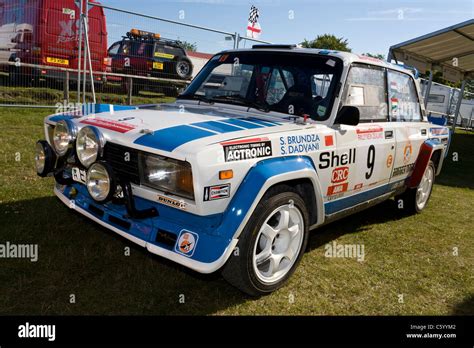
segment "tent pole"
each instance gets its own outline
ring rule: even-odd
[[[432,84],[433,78],[433,72],[434,71],[430,70],[429,78],[427,87],[426,88],[424,98],[424,103],[425,109],[426,109],[428,102],[430,92]]]
[[[460,111],[460,107],[463,99],[466,82],[466,80],[463,80],[462,83],[458,98],[454,115],[453,123],[452,128],[452,132],[454,136],[454,134],[457,121]],[[462,122],[461,120],[461,124],[462,126]]]

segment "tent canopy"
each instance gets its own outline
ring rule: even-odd
[[[444,79],[454,82],[458,82],[465,79],[474,79],[474,19],[466,21],[413,39],[412,39],[390,47],[388,60],[394,59],[416,68],[424,73],[428,70],[433,70],[442,71]]]

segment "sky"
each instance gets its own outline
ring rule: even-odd
[[[320,0],[141,0],[101,0],[102,4],[112,7],[221,30],[244,35],[251,4],[259,8],[262,33],[260,39],[276,43],[299,43],[305,39],[313,39],[318,35],[328,33],[347,39],[353,52],[360,53],[387,54],[389,46],[474,18],[474,0],[344,0],[340,1]],[[144,30],[158,32],[164,37],[184,40],[196,44],[199,52],[214,53],[224,49],[232,48],[232,41],[225,40],[225,35],[212,33],[149,19],[141,18],[116,11],[106,10],[110,45],[133,27]],[[239,47],[249,47],[251,43],[242,41]]]

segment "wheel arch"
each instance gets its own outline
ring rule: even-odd
[[[435,164],[436,172],[435,174],[438,175],[441,169],[444,156],[445,147],[441,142],[431,139],[422,143],[412,174],[408,181],[408,187],[411,188],[417,187],[420,182],[424,172],[427,166],[434,156],[439,157],[438,165]]]
[[[322,223],[324,219],[324,208],[322,191],[318,176],[312,160],[306,156],[293,156],[289,157],[280,157],[263,160],[254,165],[247,174],[226,210],[225,217],[221,227],[221,231],[234,231],[233,235],[227,237],[237,240],[258,204],[269,190],[280,185],[285,185],[292,186],[298,192],[305,192],[302,197],[309,206],[308,213],[310,214],[311,226],[318,225]],[[304,191],[311,187],[313,189],[309,192]]]

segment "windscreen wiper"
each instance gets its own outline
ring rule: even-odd
[[[236,102],[249,108],[253,108],[258,110],[264,112],[268,113],[270,110],[268,104],[264,102],[258,101],[252,101],[245,98],[237,94],[233,95],[224,95],[216,96],[210,99],[215,101],[224,100],[229,101]]]
[[[178,99],[197,100],[200,102],[204,102],[211,105],[215,103],[214,102],[211,98],[205,97],[207,96],[192,94],[194,95],[189,95],[179,96]]]

